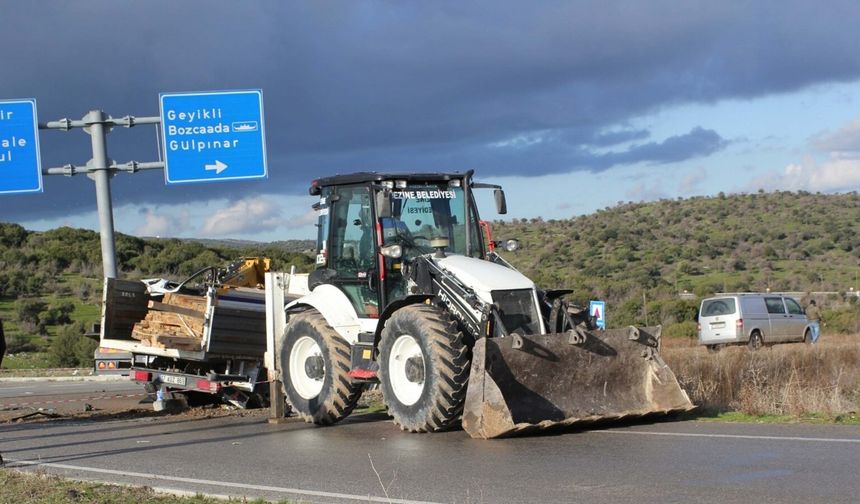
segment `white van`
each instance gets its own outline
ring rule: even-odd
[[[703,299],[699,311],[698,327],[699,343],[706,346],[711,350],[716,350],[723,344],[747,344],[751,350],[756,350],[764,344],[788,342],[811,342],[811,330],[803,309],[795,299],[780,294],[741,293]]]

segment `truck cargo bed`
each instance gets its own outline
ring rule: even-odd
[[[166,347],[152,346],[131,337],[134,326],[145,319],[150,310],[172,310],[161,305],[162,295],[149,295],[143,282],[107,278],[104,283],[101,334],[101,346],[145,354],[199,361],[203,361],[213,357],[248,358],[262,358],[266,348],[265,313],[259,308],[264,305],[264,291],[255,289],[230,289],[221,295],[214,293],[200,298],[207,302],[203,311],[203,331],[199,350],[189,348],[188,344],[179,344],[182,339],[181,335],[173,335],[158,340]],[[171,309],[182,313],[183,309]],[[222,307],[221,296],[225,298]]]

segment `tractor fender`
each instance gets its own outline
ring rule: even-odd
[[[374,346],[377,348],[381,338],[381,333],[387,320],[398,310],[409,305],[425,303],[428,300],[432,299],[434,295],[424,294],[415,294],[407,296],[406,298],[392,302],[385,308],[381,314],[375,331]]]
[[[285,308],[288,318],[291,313],[309,308],[318,310],[332,328],[351,345],[355,344],[362,327],[358,316],[348,297],[337,287],[327,284],[322,284],[315,287],[311,293],[287,304]]]

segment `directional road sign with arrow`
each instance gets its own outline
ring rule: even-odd
[[[0,100],[0,194],[13,194],[37,192],[42,192],[42,185],[36,105],[34,98],[27,100]]]
[[[266,178],[268,174],[267,170],[262,95],[259,90],[189,93],[164,93],[160,94],[161,122],[165,168],[165,182],[169,184]]]

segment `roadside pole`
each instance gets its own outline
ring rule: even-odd
[[[163,162],[140,163],[131,161],[123,165],[117,165],[109,160],[107,148],[107,135],[114,126],[123,126],[129,128],[139,124],[160,124],[160,117],[146,117],[136,118],[128,115],[120,119],[114,119],[100,110],[92,110],[78,122],[66,119],[39,124],[39,129],[50,129],[66,131],[75,128],[83,128],[91,137],[92,157],[83,167],[69,164],[63,166],[43,169],[41,175],[57,175],[72,176],[83,172],[95,182],[97,208],[99,220],[99,228],[104,278],[117,278],[118,272],[116,259],[113,215],[110,180],[118,171],[136,172],[140,170],[165,168]]]
[[[278,343],[284,332],[286,325],[286,314],[283,308],[285,304],[285,294],[288,286],[289,278],[284,273],[269,272],[265,274],[266,328],[267,351],[263,360],[268,373],[270,400],[269,423],[280,423],[285,421],[287,413],[280,368],[282,364],[279,360]],[[291,275],[295,272],[293,267]]]
[[[108,164],[105,127],[103,123],[105,116],[102,111],[93,110],[83,119],[91,124],[88,131],[91,137],[93,156],[90,167],[92,171],[89,175],[95,182],[97,205],[99,221],[104,278],[117,278],[113,213],[110,186],[110,177]]]

